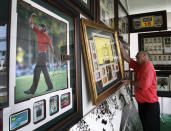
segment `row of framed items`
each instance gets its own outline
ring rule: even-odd
[[[171,73],[170,71],[156,71],[156,76],[157,88],[157,92],[158,96],[163,97],[171,97],[171,77],[170,73]],[[131,71],[131,80],[134,80],[134,73],[135,72]],[[132,86],[132,92],[131,90],[133,97],[134,95],[134,86]]]
[[[0,71],[0,107],[2,111],[2,115],[0,115],[2,122],[2,130],[15,130],[22,127],[23,130],[35,130],[50,129],[54,130],[57,129],[62,131],[67,129],[77,122],[82,118],[82,107],[81,84],[81,66],[80,59],[81,57],[79,41],[80,33],[80,14],[71,8],[66,7],[65,3],[60,1],[56,3],[49,3],[46,1],[39,1],[35,0],[31,1],[25,0],[9,0],[1,2],[1,5],[7,7],[9,4],[8,12],[3,14],[9,17],[3,25],[4,19],[0,19],[0,28],[2,32],[0,35],[4,34],[0,42],[0,63],[4,62],[7,64],[2,64],[3,66]],[[39,44],[37,33],[39,33],[42,27],[45,35],[43,40],[48,43],[47,48],[43,51]],[[30,22],[32,18],[32,24]]]
[[[138,34],[139,48],[139,50],[143,50],[149,53],[149,57],[151,62],[153,63],[156,70],[167,70],[171,69],[171,33],[170,31],[166,31],[164,32],[160,32],[146,33]]]
[[[23,127],[29,124],[32,118],[33,123],[36,124],[46,119],[46,117],[47,113],[50,117],[51,116],[59,112],[71,104],[70,92],[63,94],[60,97],[60,99],[58,95],[57,95],[50,97],[49,102],[50,103],[46,103],[46,99],[38,101],[33,104],[33,112],[31,112],[30,108],[20,111],[10,115],[9,120],[9,127],[10,131],[13,131]],[[48,105],[49,105],[49,107],[45,106]],[[49,110],[49,113],[46,111]],[[30,114],[33,113],[33,115]],[[33,118],[30,117],[33,116]],[[48,108],[50,109],[47,109]]]

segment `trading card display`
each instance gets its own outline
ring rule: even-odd
[[[54,97],[50,97],[49,104],[49,111],[50,115],[52,115],[58,112],[59,110],[59,100],[58,96],[52,96]]]
[[[169,69],[171,65],[171,32],[169,31],[167,32],[161,32],[147,33],[139,34],[139,50],[143,50],[149,53],[149,60],[152,62],[156,69],[158,69],[162,70],[167,68]],[[163,68],[163,69],[161,68],[162,66]]]
[[[44,120],[46,116],[45,115],[45,108],[46,110],[45,104],[45,100],[40,101],[36,102],[35,102],[33,106],[33,121],[35,124],[43,120],[43,118]]]
[[[12,131],[20,128],[24,126],[25,125],[27,125],[30,121],[30,109],[26,109],[26,110],[13,114],[10,116],[10,131]]]
[[[70,105],[70,93],[66,93],[66,94],[61,95],[61,108],[63,108],[69,105]]]

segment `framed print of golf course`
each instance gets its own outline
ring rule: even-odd
[[[11,31],[12,32],[10,48],[10,64],[11,68],[10,73],[9,107],[3,108],[3,123],[2,130],[10,130],[10,117],[11,115],[29,108],[31,121],[27,124],[21,124],[26,122],[19,121],[19,127],[22,126],[22,130],[56,130],[61,131],[69,129],[74,124],[78,122],[82,117],[81,69],[81,45],[79,45],[80,37],[80,13],[68,6],[62,1],[54,2],[38,0],[18,0],[16,1],[12,1],[12,9],[13,9],[11,22],[12,26]],[[17,124],[12,129],[18,128]]]
[[[82,29],[82,44],[85,63],[86,63],[86,67],[90,90],[91,90],[92,98],[94,104],[98,104],[113,93],[121,83],[121,79],[124,77],[123,68],[119,46],[117,32],[114,33],[112,29],[108,28],[105,26],[98,24],[95,23],[85,19],[81,19]],[[116,35],[116,40],[115,38]]]

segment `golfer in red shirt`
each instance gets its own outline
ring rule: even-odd
[[[34,94],[37,88],[40,77],[41,70],[43,72],[46,83],[48,87],[47,91],[49,91],[53,89],[53,85],[50,79],[49,74],[46,67],[46,54],[47,46],[48,44],[50,48],[54,58],[56,60],[53,47],[49,37],[45,32],[46,30],[46,26],[44,24],[40,24],[40,29],[35,26],[33,22],[33,17],[36,16],[38,16],[34,13],[33,12],[30,18],[29,24],[31,28],[32,28],[36,35],[38,47],[38,60],[35,67],[34,72],[33,82],[32,85],[30,89],[26,91],[23,92],[26,94]]]
[[[160,111],[157,93],[156,73],[154,68],[152,64],[150,62],[148,57],[148,53],[143,51],[138,52],[136,56],[136,61],[135,61],[129,57],[128,53],[125,50],[121,42],[120,41],[120,46],[121,52],[125,60],[130,64],[130,68],[134,69],[135,75],[134,74],[135,81],[131,81],[131,84],[134,85],[135,89],[135,99],[137,100],[138,104],[138,109],[140,118],[142,123],[143,129],[145,131],[160,131]]]

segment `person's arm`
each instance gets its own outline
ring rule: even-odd
[[[141,88],[142,88],[138,82],[139,81],[130,81],[131,84],[136,87]]]
[[[124,48],[122,43],[120,42],[119,41],[120,45],[120,48],[122,55],[124,59],[125,60],[129,63],[130,63],[130,59],[129,55]]]
[[[50,49],[52,53],[53,57],[55,61],[56,63],[57,61],[54,51],[53,45],[51,43]]]
[[[29,20],[29,24],[32,29],[33,29],[34,25],[33,18],[34,20],[34,16],[38,16],[34,13],[32,13]]]

